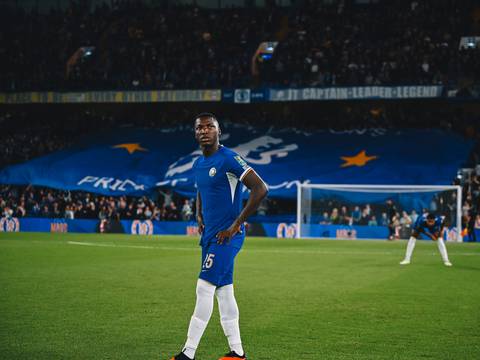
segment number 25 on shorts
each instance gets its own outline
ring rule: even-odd
[[[214,260],[215,254],[207,254],[206,256],[202,267],[205,269],[209,269],[213,266],[213,262]]]

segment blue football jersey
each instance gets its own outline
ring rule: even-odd
[[[427,223],[427,218],[428,214],[424,214],[420,216],[419,216],[416,221],[413,229],[419,231],[428,230],[429,233],[433,234],[440,231],[442,227],[444,220],[444,216],[436,216],[435,219],[435,223],[431,226],[430,227]]]
[[[205,228],[199,243],[203,246],[217,241],[216,236],[218,232],[228,229],[233,222],[238,216],[242,209],[242,186],[241,179],[252,169],[240,156],[233,151],[221,145],[217,152],[210,156],[206,157],[202,155],[197,159],[193,165],[194,176],[197,188],[200,194],[202,205],[202,211]],[[231,245],[237,247],[241,247],[243,243],[245,231],[243,223],[241,229],[243,236],[235,236],[231,241]]]

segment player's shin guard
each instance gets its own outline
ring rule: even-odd
[[[221,324],[228,341],[231,350],[242,356],[244,352],[241,341],[239,325],[239,312],[237,303],[234,296],[233,283],[219,288],[216,290],[216,294],[219,306],[219,310],[221,319]]]
[[[449,263],[449,261],[446,247],[443,239],[441,238],[440,237],[437,241],[437,245],[443,261],[445,263]]]
[[[183,352],[184,354],[193,359],[200,340],[207,326],[213,310],[213,303],[216,286],[206,281],[199,279],[197,283],[196,294],[197,296],[195,309],[189,325],[187,340]]]
[[[416,238],[412,236],[409,240],[407,246],[406,254],[405,256],[405,260],[409,262],[411,259],[412,254],[415,247],[416,242]]]

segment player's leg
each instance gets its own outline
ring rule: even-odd
[[[216,295],[219,306],[220,318],[221,324],[229,344],[230,350],[240,357],[244,357],[244,352],[241,340],[239,324],[239,309],[234,294],[233,284],[230,284],[216,289]]]
[[[184,347],[183,353],[190,358],[193,359],[200,340],[207,326],[213,311],[214,301],[214,297],[216,286],[202,279],[198,279],[196,291],[196,303],[193,315],[192,315],[187,334],[187,340]]]
[[[415,247],[416,241],[417,236],[418,238],[418,233],[414,231],[408,241],[407,246],[405,257],[400,263],[400,265],[406,265],[410,264],[413,251]]]
[[[443,261],[446,266],[452,266],[452,264],[449,260],[447,251],[443,238],[440,236],[437,240],[437,245]]]
[[[195,353],[201,338],[207,326],[213,311],[215,290],[217,286],[204,279],[199,278],[197,282],[196,293],[196,303],[194,311],[190,321],[187,336],[187,340],[181,353],[172,359],[179,360],[194,359]],[[207,258],[210,254],[208,246],[202,249],[202,271],[203,271],[206,265],[208,259]],[[200,278],[202,273],[201,271]]]
[[[231,352],[225,356],[229,358],[244,358],[245,356],[241,340],[239,324],[239,309],[234,295],[233,276],[234,259],[239,249],[231,249],[233,250],[230,256],[231,261],[228,265],[228,271],[224,277],[223,282],[228,284],[217,288],[216,295],[219,306],[221,324],[228,341]]]
[[[216,295],[219,307],[220,319],[222,327],[230,348],[230,352],[220,359],[246,359],[242,344],[239,325],[239,309],[234,295],[233,278],[234,260],[240,249],[227,245],[219,245],[216,251],[218,259],[217,266],[222,266],[222,272],[219,271],[218,286],[216,291]]]

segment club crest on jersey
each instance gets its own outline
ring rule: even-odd
[[[209,176],[211,177],[215,176],[216,172],[216,168],[214,167],[212,167],[209,171]]]

